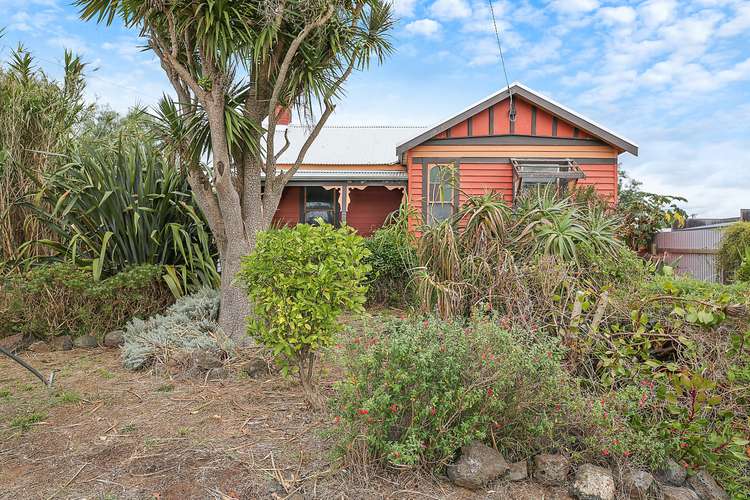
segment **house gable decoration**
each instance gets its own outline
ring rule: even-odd
[[[403,164],[407,151],[421,144],[458,145],[536,144],[541,145],[607,144],[622,152],[638,155],[638,147],[635,143],[531,89],[519,83],[514,84],[474,104],[445,121],[431,127],[397,146],[396,153]],[[516,121],[508,120],[509,105],[509,91],[513,96],[513,103],[516,110]]]

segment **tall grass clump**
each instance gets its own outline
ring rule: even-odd
[[[45,224],[37,219],[23,202],[28,202],[43,183],[45,176],[54,172],[65,162],[64,156],[71,148],[74,141],[76,126],[92,108],[84,104],[83,95],[85,84],[83,76],[85,65],[79,58],[67,50],[64,55],[64,74],[62,82],[55,81],[36,67],[32,55],[21,46],[10,52],[9,62],[0,66],[0,262],[13,261],[19,258],[18,250],[26,241],[55,238],[54,232]],[[34,247],[31,251],[33,255],[50,253],[45,247]]]

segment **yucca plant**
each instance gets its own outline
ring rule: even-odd
[[[176,296],[207,286],[217,286],[219,279],[214,245],[202,219],[195,208],[190,190],[184,176],[151,145],[120,145],[113,152],[105,148],[77,152],[71,162],[48,178],[43,189],[36,195],[36,204],[29,205],[57,236],[60,242],[44,241],[31,242],[27,245],[43,244],[53,247],[62,257],[90,269],[95,280],[137,264],[159,264],[164,266],[166,282]]]
[[[479,196],[470,196],[454,217],[436,224],[421,226],[417,248],[418,265],[414,273],[418,296],[425,310],[434,311],[444,317],[466,314],[481,304],[491,308],[519,290],[518,281],[525,267],[536,265],[541,257],[550,257],[561,266],[581,272],[586,260],[580,254],[583,249],[586,255],[614,255],[622,245],[616,238],[618,220],[599,207],[576,204],[568,197],[557,196],[553,191],[541,189],[521,196],[515,209],[504,202],[498,193],[489,193]]]

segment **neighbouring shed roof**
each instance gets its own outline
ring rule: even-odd
[[[576,126],[580,129],[601,140],[631,154],[638,155],[638,147],[636,143],[610,130],[590,119],[568,108],[546,96],[520,83],[516,82],[509,86],[475,103],[449,118],[419,132],[399,144],[397,148],[397,155],[399,159],[404,152],[426,141],[487,108],[508,98],[509,92],[530,102],[539,108]]]
[[[396,146],[401,142],[425,130],[425,126],[330,125],[323,128],[304,157],[304,164],[319,165],[381,165],[397,163]],[[301,148],[310,133],[310,128],[298,125],[291,125],[287,127],[290,146],[278,160],[278,164],[290,164],[294,163]],[[284,145],[284,130],[277,130],[275,143],[277,151]]]

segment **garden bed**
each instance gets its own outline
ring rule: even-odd
[[[489,490],[475,494],[437,478],[415,473],[386,473],[382,471],[341,469],[330,462],[334,440],[323,436],[333,424],[330,415],[310,412],[299,385],[276,376],[254,379],[242,373],[242,366],[235,366],[227,379],[209,382],[178,380],[123,369],[119,350],[99,349],[23,354],[45,373],[55,370],[57,380],[51,393],[11,360],[0,359],[0,490],[5,498],[77,498],[83,496],[102,498],[384,498],[544,498],[568,498],[563,489],[544,489],[532,483],[492,483]],[[340,371],[328,361],[324,363],[324,390],[329,396]]]

